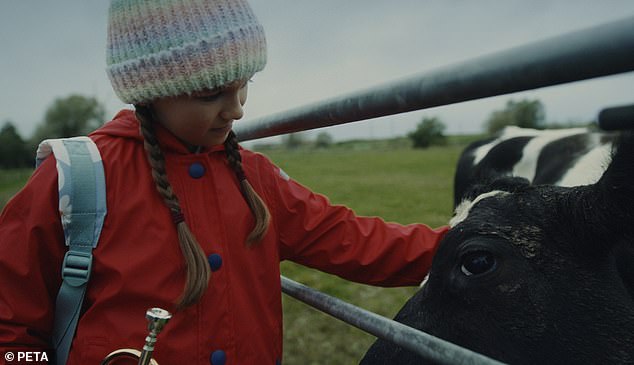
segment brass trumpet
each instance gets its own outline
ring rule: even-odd
[[[151,308],[146,311],[146,318],[148,321],[148,327],[149,333],[145,340],[146,341],[142,351],[134,349],[119,349],[112,352],[102,360],[101,365],[107,365],[116,359],[125,358],[138,360],[138,365],[160,365],[151,357],[157,340],[157,336],[172,316],[169,312],[160,308]]]

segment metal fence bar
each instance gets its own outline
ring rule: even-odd
[[[634,71],[634,16],[622,20],[559,36],[492,54],[362,91],[338,97],[253,121],[237,124],[236,130],[239,140],[243,141],[340,124],[465,101],[626,72]],[[500,362],[360,308],[281,276],[282,292],[364,331],[403,347],[434,363],[449,364],[501,364]]]
[[[626,72],[634,70],[634,16],[622,20],[555,37],[481,57],[402,80],[375,87],[368,90],[342,96],[252,121],[236,124],[236,133],[241,141],[249,140],[340,124],[476,99]]]
[[[600,111],[598,118],[598,123],[600,128],[607,131],[624,130],[630,130],[634,129],[634,104],[626,105],[607,108]]]
[[[363,309],[294,281],[281,275],[282,291],[288,295],[375,336],[385,339],[418,354],[423,358],[434,363],[451,365],[458,364],[468,364],[473,365],[477,364],[498,365],[502,363],[428,334]]]

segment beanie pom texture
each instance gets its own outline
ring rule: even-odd
[[[263,29],[246,0],[113,0],[110,5],[106,56],[107,72],[115,92],[124,103],[135,104],[149,102],[157,98],[183,95],[207,89],[213,89],[235,81],[245,79],[262,70],[266,63],[266,43]]]

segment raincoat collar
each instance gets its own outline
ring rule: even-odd
[[[139,122],[136,117],[134,111],[129,109],[123,109],[116,114],[114,118],[92,133],[91,136],[105,135],[135,139],[143,144],[143,138],[140,132],[139,126]],[[188,154],[193,153],[175,136],[168,130],[158,123],[155,123],[155,132],[163,153]],[[225,150],[224,144],[210,147],[204,147],[194,153],[211,153]]]

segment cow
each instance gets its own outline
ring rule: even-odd
[[[570,186],[583,185],[596,182],[606,168],[615,135],[606,133],[590,132],[585,128],[578,128],[547,130],[539,130],[510,126],[503,129],[499,136],[474,142],[463,151],[459,159],[454,179],[454,207],[459,204],[466,189],[487,175],[510,175],[523,177],[536,184],[553,184],[561,186]]]
[[[502,174],[486,179],[466,188],[450,222],[451,228],[439,246],[426,282],[398,313],[395,320],[497,360],[513,364],[613,364],[634,363],[634,135],[628,134],[620,139],[608,166],[595,183],[569,187],[550,184],[532,184],[526,178]],[[361,361],[362,365],[387,364],[410,365],[424,362],[414,354],[385,340],[377,340]]]

